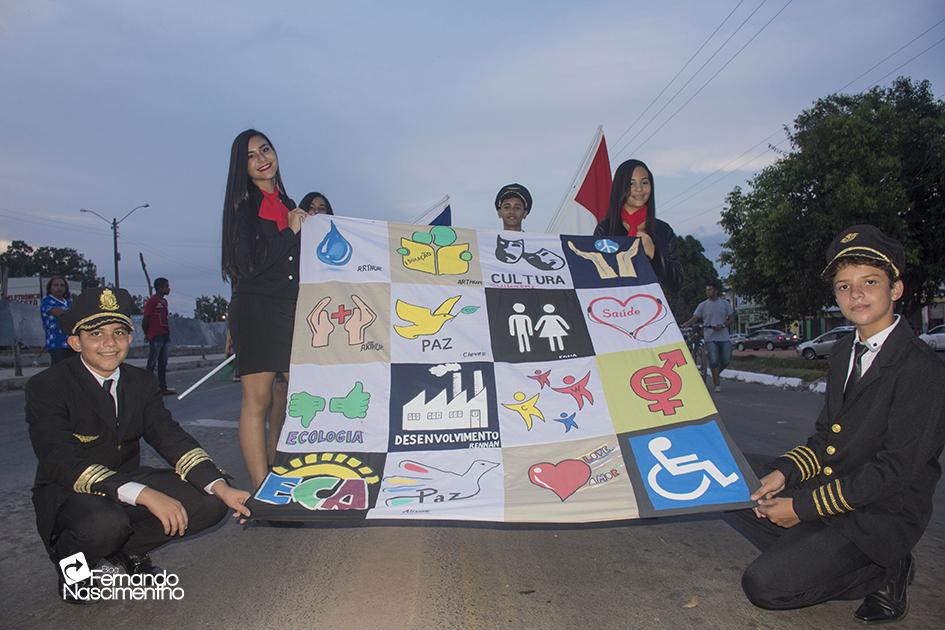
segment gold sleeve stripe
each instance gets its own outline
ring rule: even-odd
[[[802,477],[802,481],[809,478],[809,470],[806,463],[801,460],[798,456],[793,453],[793,451],[789,451],[783,455],[788,458],[797,466],[801,473]]]
[[[840,479],[835,479],[834,483],[836,487],[836,491],[839,498],[844,507],[849,511],[853,511],[853,509],[850,505],[846,500],[842,492],[840,483]]]
[[[818,499],[817,492],[815,489],[811,494],[814,504],[819,516],[823,517],[826,516],[823,511],[820,503]]]
[[[94,464],[87,467],[77,478],[73,486],[74,491],[78,493],[92,493],[92,486],[115,474],[116,472],[100,464]]]
[[[830,503],[836,514],[840,514],[844,512],[844,511],[837,502],[836,498],[833,491],[832,485],[828,484],[829,485],[823,486],[826,490],[826,492],[830,499]]]
[[[820,473],[821,465],[816,455],[813,450],[806,446],[799,446],[794,449],[800,455],[806,457],[811,464],[814,474]]]
[[[199,464],[205,461],[211,461],[209,455],[201,448],[195,448],[185,454],[180,458],[175,466],[175,471],[183,481],[191,470]]]
[[[811,463],[804,452],[797,448],[790,451],[795,459],[803,463],[803,480],[806,480],[810,478],[816,473],[815,464]]]
[[[824,490],[824,486],[821,486],[814,491],[820,493],[820,498],[823,506],[828,515],[833,516],[834,513],[829,504]]]

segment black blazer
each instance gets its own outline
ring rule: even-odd
[[[26,385],[26,419],[33,448],[38,460],[33,496],[39,534],[49,548],[57,510],[73,493],[90,493],[118,501],[117,490],[140,465],[139,440],[143,437],[175,470],[182,478],[201,490],[212,481],[226,476],[209,458],[198,442],[180,427],[164,406],[161,390],[153,375],[145,370],[122,363],[118,382],[119,418],[116,417],[112,400],[82,363],[80,357],[72,357],[32,377]]]
[[[249,197],[242,201],[236,209],[237,227],[237,240],[235,262],[239,277],[233,284],[233,294],[250,294],[295,300],[298,292],[299,274],[300,237],[288,228],[279,231],[274,221],[260,218],[258,214],[263,195],[255,185],[249,184]],[[289,210],[295,208],[295,203],[285,195],[280,194],[280,198]]]
[[[933,491],[941,474],[939,459],[945,443],[945,365],[925,343],[918,339],[902,317],[867,370],[843,399],[854,334],[836,343],[830,357],[825,404],[816,422],[815,432],[803,446],[796,447],[769,465],[785,474],[788,488],[794,488],[794,509],[801,521],[820,520],[837,528],[875,563],[888,567],[909,553],[920,539],[931,516]]]
[[[676,236],[672,228],[665,222],[654,218],[654,225],[651,237],[654,241],[655,251],[654,257],[650,260],[661,286],[668,292],[678,291],[682,283],[682,266],[679,257]],[[609,236],[610,218],[606,218],[597,225],[594,231],[594,236]],[[624,231],[614,236],[626,236],[626,232]]]

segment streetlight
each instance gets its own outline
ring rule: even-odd
[[[114,284],[115,289],[120,288],[119,281],[119,268],[120,254],[118,250],[118,225],[126,219],[138,209],[144,208],[148,208],[149,204],[145,203],[134,208],[120,219],[114,218],[110,221],[95,211],[89,209],[81,208],[79,212],[86,213],[91,213],[104,221],[110,225],[113,232],[114,264],[115,283]]]

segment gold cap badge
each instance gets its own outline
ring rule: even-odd
[[[118,310],[118,302],[114,293],[109,289],[105,289],[100,296],[99,305],[102,310],[113,311]]]
[[[851,232],[842,238],[840,242],[843,243],[847,243],[853,240],[858,236],[858,232]]]

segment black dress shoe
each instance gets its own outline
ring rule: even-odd
[[[156,574],[161,573],[163,569],[153,564],[148,554],[132,554],[122,550],[109,557],[108,561],[121,567],[129,574],[133,575],[138,574]]]
[[[914,578],[915,568],[914,557],[910,554],[899,561],[894,573],[888,582],[879,590],[867,596],[853,615],[859,621],[866,624],[878,624],[894,622],[905,617],[909,609],[908,596],[908,586]]]

